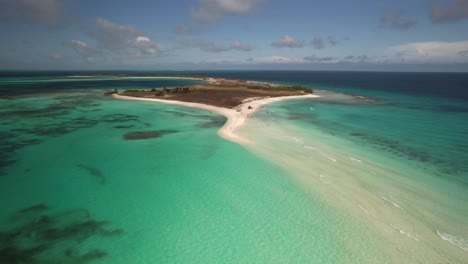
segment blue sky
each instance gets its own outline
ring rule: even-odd
[[[445,71],[468,71],[468,0],[352,0],[348,1],[338,0],[319,1],[309,0],[182,0],[168,1],[146,0],[139,1],[105,0],[0,0],[0,69],[35,69],[39,70],[56,69],[136,69],[159,70],[235,69],[328,70]]]

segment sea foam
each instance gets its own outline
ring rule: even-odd
[[[314,150],[319,149],[317,147],[309,146],[305,145],[304,148]]]
[[[349,156],[348,158],[353,161],[355,162],[362,163],[362,160],[357,159]]]
[[[294,137],[290,137],[291,139],[300,144],[304,144],[304,143],[303,139]]]
[[[402,209],[401,206],[400,206],[394,202],[387,198],[383,196],[379,196],[381,199],[391,204],[395,207],[400,208],[398,209]]]
[[[390,225],[391,227],[400,232],[400,234],[402,234],[416,241],[419,241],[419,237],[418,236],[414,234],[404,230],[398,226],[396,225]]]
[[[319,154],[321,156],[324,158],[336,163],[337,161],[334,157],[329,154],[320,151]]]
[[[320,174],[319,179],[323,184],[327,184],[327,185],[331,184],[331,182],[326,180],[325,181],[326,176],[322,174]]]
[[[455,236],[445,233],[442,232],[438,230],[436,232],[439,236],[442,239],[449,242],[454,245],[458,247],[464,251],[468,252],[468,241],[460,237]]]

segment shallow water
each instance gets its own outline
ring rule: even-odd
[[[312,262],[342,263],[347,255],[339,234],[327,227],[335,224],[339,212],[292,183],[286,173],[275,165],[252,154],[242,147],[218,137],[217,131],[225,121],[224,117],[203,110],[144,102],[123,101],[103,96],[98,92],[83,90],[72,92],[22,97],[1,101],[2,128],[1,145],[3,151],[0,181],[1,220],[0,235],[1,262],[12,263],[131,263],[148,262],[181,263],[268,263],[280,261],[289,263]]]
[[[466,228],[468,213],[466,206],[468,195],[466,156],[464,146],[467,142],[463,135],[467,128],[463,121],[467,116],[465,111],[453,112],[437,111],[437,106],[423,110],[403,107],[412,99],[407,97],[393,103],[389,98],[372,101],[363,101],[347,95],[320,91],[322,98],[285,101],[265,106],[241,133],[257,143],[247,147],[259,156],[266,157],[293,175],[298,186],[317,194],[351,218],[365,226],[343,231],[352,237],[349,246],[358,247],[359,241],[366,240],[365,244],[373,244],[375,248],[362,247],[362,255],[373,256],[381,262],[420,263],[454,262],[462,263],[466,256],[468,235]],[[429,103],[418,101],[419,105],[429,107]],[[367,259],[365,263],[374,263]],[[441,120],[435,124],[434,119]]]
[[[442,98],[384,91],[364,89],[329,86],[330,90],[365,96],[374,101],[366,101],[344,94],[322,91],[319,99],[286,101],[269,105],[255,115],[241,132],[256,142],[252,145],[242,146],[220,139],[216,133],[225,121],[224,117],[202,110],[137,101],[121,101],[101,95],[104,90],[156,88],[191,84],[191,80],[113,79],[104,78],[80,80],[66,76],[72,73],[28,75],[22,74],[0,79],[0,109],[0,222],[0,262],[47,263],[211,263],[215,262],[242,263],[463,263],[467,253],[467,141],[465,137],[467,113],[465,100],[449,96]],[[292,73],[289,83],[313,85],[305,73]],[[285,73],[271,73],[269,79],[287,82]],[[242,75],[247,78],[250,73],[220,73],[215,74]]]

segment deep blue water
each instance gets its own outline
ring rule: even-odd
[[[143,76],[155,74],[160,75],[195,76],[201,76],[220,77],[238,79],[289,83],[293,82],[306,84],[314,87],[344,92],[352,92],[358,90],[362,92],[368,91],[381,91],[430,97],[436,96],[453,99],[466,103],[468,99],[468,73],[415,73],[393,72],[338,72],[316,71],[72,71],[51,72],[43,71],[4,71],[0,73],[0,78],[11,77],[27,77],[54,78],[75,75],[108,74],[126,74],[134,76]],[[90,82],[85,84],[80,84],[64,87],[62,83],[59,83],[55,86],[47,88],[51,90],[74,87],[75,88],[93,88],[97,84]],[[125,83],[119,80],[108,81],[109,86],[125,86]],[[150,80],[142,80],[141,87],[145,87],[152,84]],[[39,88],[39,86],[34,87],[28,87],[34,89]],[[135,80],[130,82],[135,85]]]

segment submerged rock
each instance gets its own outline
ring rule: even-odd
[[[158,130],[154,131],[150,131],[134,132],[128,133],[123,136],[124,139],[127,140],[139,140],[144,139],[157,138],[161,137],[165,135],[172,134],[177,132],[179,131],[173,130]]]

